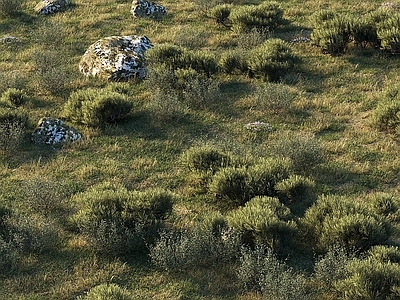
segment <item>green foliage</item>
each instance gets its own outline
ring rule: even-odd
[[[389,53],[393,55],[400,55],[400,13],[394,13],[388,17],[382,20],[377,26],[377,35],[380,41],[380,45],[382,50]]]
[[[371,248],[368,253],[370,257],[374,260],[384,263],[392,262],[393,263],[400,264],[400,251],[398,247],[382,245],[378,245]]]
[[[236,6],[232,9],[229,17],[232,23],[233,29],[238,32],[248,32],[254,28],[261,32],[270,31],[274,29],[283,24],[283,11],[277,2],[270,2],[266,1],[258,5],[248,5]]]
[[[269,39],[259,46],[250,51],[247,61],[251,74],[265,79],[269,81],[277,81],[289,70],[294,67],[295,63],[298,59],[292,52],[291,47],[287,43],[278,38]]]
[[[308,200],[313,193],[315,186],[315,182],[308,178],[304,177],[300,175],[290,175],[288,178],[281,181],[276,184],[275,188],[278,192],[278,196],[284,203],[289,204],[293,204]]]
[[[24,1],[22,0],[0,0],[0,15],[7,16],[13,16],[17,14],[20,10]]]
[[[238,233],[225,226],[209,226],[197,226],[189,230],[179,231],[166,231],[162,232],[154,245],[150,247],[150,257],[153,264],[159,268],[171,271],[182,271],[190,268],[203,267],[209,267],[221,262],[227,262],[235,258],[239,255],[241,243]]]
[[[201,147],[193,147],[185,151],[182,155],[182,160],[185,165],[192,171],[205,172],[209,172],[213,174],[222,168],[227,167],[231,165],[232,160],[231,156],[220,151],[211,146],[203,146]]]
[[[62,114],[66,119],[78,124],[83,124],[91,126],[101,126],[107,123],[115,123],[126,117],[132,109],[132,103],[127,100],[122,94],[104,89],[84,89],[86,90],[81,90],[71,93],[64,107]]]
[[[17,149],[18,147],[23,141],[26,130],[28,126],[28,116],[23,112],[18,110],[7,108],[0,108],[0,150],[5,151],[11,152]]]
[[[297,172],[306,173],[310,172],[313,167],[323,162],[323,158],[324,156],[318,139],[316,139],[314,135],[305,133],[301,133],[285,132],[278,137],[280,138],[276,142],[272,147],[273,152],[279,155],[289,158],[293,164],[293,169]]]
[[[76,299],[81,300],[131,300],[134,298],[130,295],[129,291],[124,288],[121,288],[119,285],[111,283],[109,284],[101,284],[94,287],[90,289],[90,291],[84,296],[80,296]]]
[[[15,246],[12,242],[8,242],[4,240],[2,236],[0,234],[0,278],[9,274],[13,272],[17,269],[18,263],[20,256]]]
[[[25,103],[26,99],[26,96],[22,90],[17,89],[13,88],[8,88],[1,96],[0,101],[10,106],[15,107],[21,106],[21,105]]]
[[[348,269],[349,275],[344,279],[339,281],[335,284],[336,288],[341,294],[344,299],[376,300],[385,299],[396,299],[400,296],[398,287],[400,286],[400,264],[395,262],[387,261],[384,262],[370,256],[365,259],[351,261],[348,265]]]
[[[230,13],[233,7],[233,5],[224,3],[225,4],[220,4],[213,7],[212,7],[208,13],[208,17],[214,19],[217,24],[220,24],[226,26],[229,19]]]
[[[352,37],[354,41],[355,45],[364,48],[368,45],[372,46],[373,48],[377,48],[380,46],[380,42],[378,38],[376,25],[377,27],[376,21],[379,16],[377,15],[382,11],[378,10],[370,13],[360,18],[353,18],[353,22],[351,30]]]
[[[228,74],[236,74],[234,73],[244,74],[248,72],[248,67],[246,59],[246,53],[243,51],[239,49],[234,49],[236,50],[232,50],[222,53],[222,54],[220,58],[219,65],[223,72],[227,73]]]
[[[151,243],[156,236],[157,232],[163,221],[172,210],[172,204],[175,199],[175,195],[167,191],[156,189],[143,192],[133,191],[129,191],[121,185],[115,185],[103,183],[75,196],[75,200],[80,210],[72,217],[72,221],[87,239],[91,247],[98,251],[110,254],[122,254],[143,249],[147,243]]]
[[[400,97],[393,99],[384,99],[380,102],[378,104],[376,108],[371,117],[372,125],[380,130],[400,133]]]
[[[262,291],[263,299],[305,299],[309,299],[306,286],[307,279],[304,276],[295,272],[284,263],[278,260],[277,258],[270,249],[265,249],[258,245],[253,251],[246,248],[242,248],[242,255],[240,258],[240,265],[237,270],[237,274],[240,281],[246,290]]]
[[[233,227],[241,232],[245,243],[251,246],[258,244],[263,244],[277,252],[280,252],[288,249],[297,230],[296,224],[292,220],[290,209],[283,204],[276,198],[269,197],[263,196],[265,197],[256,197],[247,202],[244,206],[230,212],[227,218],[229,226]]]
[[[322,10],[315,11],[310,17],[311,24],[313,28],[315,28],[330,21],[334,19],[338,16],[338,13],[336,11],[329,9],[320,9]]]
[[[391,214],[396,212],[398,209],[399,201],[394,196],[394,195],[387,193],[377,193],[373,195],[369,201],[373,211],[374,212],[379,215],[387,216]]]
[[[328,53],[334,55],[343,54],[346,50],[351,40],[352,20],[350,16],[343,14],[339,14],[331,18],[331,15],[329,13],[323,21],[315,26],[312,33],[311,38],[313,43],[322,48],[323,53]]]
[[[255,104],[257,108],[269,110],[275,113],[279,113],[286,110],[290,107],[293,102],[295,98],[295,94],[286,86],[280,83],[266,82],[257,86],[255,91],[253,94]]]
[[[304,217],[301,221],[303,227],[301,230],[307,239],[311,239],[316,245],[319,250],[326,251],[336,244],[349,250],[365,250],[372,246],[385,242],[389,236],[389,229],[386,223],[360,204],[349,198],[329,195],[320,197],[306,212]]]

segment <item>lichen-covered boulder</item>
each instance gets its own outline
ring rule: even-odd
[[[166,13],[166,8],[162,5],[145,0],[133,0],[132,4],[131,11],[134,17],[139,17],[137,18],[146,17],[157,19],[158,19],[165,15]]]
[[[51,14],[65,10],[68,6],[70,1],[66,0],[42,0],[42,1],[38,3],[35,7],[35,11],[39,14],[43,14],[48,15],[46,14]]]
[[[79,69],[84,75],[88,76],[105,75],[108,80],[117,81],[125,80],[131,78],[144,78],[146,73],[144,62],[144,53],[153,46],[149,39],[145,36],[111,36],[99,40],[90,46],[84,54],[79,64]]]
[[[62,121],[58,119],[48,118],[50,117],[45,117],[39,120],[37,127],[31,136],[31,140],[36,144],[46,144],[51,145],[60,144],[68,142],[74,142],[82,139],[82,135],[75,129],[67,125]]]

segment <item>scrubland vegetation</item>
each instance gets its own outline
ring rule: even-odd
[[[33,10],[36,1],[0,0],[0,299],[301,299],[400,299],[400,147],[399,143],[400,125],[400,4],[375,1],[289,1],[279,2],[245,1],[165,0],[158,2],[166,7],[167,15],[160,19],[135,19],[130,12],[131,2],[127,0],[86,2],[75,0],[66,11],[49,16],[36,15]],[[101,77],[85,78],[78,70],[79,61],[86,49],[97,40],[112,35],[146,35],[155,46],[146,52],[147,77],[143,80],[133,79],[126,82],[110,82]],[[83,133],[82,141],[57,146],[35,145],[29,139],[39,119],[46,116],[61,119]]]

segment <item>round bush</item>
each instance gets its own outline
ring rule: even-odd
[[[233,5],[224,3],[225,4],[220,4],[213,7],[212,7],[208,13],[208,17],[214,19],[217,24],[221,24],[227,26],[227,24],[230,14],[231,10],[233,7]]]
[[[126,117],[132,109],[132,103],[126,100],[122,94],[104,89],[88,89],[84,90],[80,90],[72,93],[64,107],[62,116],[75,123],[93,126],[100,126],[109,123],[115,123]]]
[[[230,17],[234,30],[240,32],[247,32],[254,28],[259,31],[262,32],[270,31],[283,24],[283,11],[277,2],[267,2],[262,3],[258,5],[244,5],[235,7],[231,10]]]
[[[216,149],[211,146],[203,146],[201,147],[193,147],[184,152],[182,156],[182,160],[185,165],[192,171],[205,172],[209,172],[213,174],[220,169],[231,165],[232,160],[231,156],[220,151]]]
[[[80,296],[76,299],[81,300],[133,300],[133,298],[130,294],[129,291],[124,288],[121,288],[119,285],[110,283],[112,284],[101,284],[90,289],[90,291],[84,296]]]
[[[248,72],[248,67],[246,59],[246,53],[239,49],[237,50],[233,50],[222,53],[221,57],[220,58],[219,65],[223,71],[224,72],[228,74],[233,74],[237,72],[240,74],[243,74]]]
[[[377,261],[384,263],[386,263],[390,262],[400,264],[400,251],[398,247],[392,246],[380,245],[378,245],[371,248],[368,253],[371,258]]]
[[[377,107],[373,113],[371,119],[372,125],[379,129],[379,130],[393,132],[400,132],[400,97],[393,99],[384,99],[383,101],[379,102]]]
[[[289,44],[280,39],[274,38],[268,40],[259,46],[253,49],[249,54],[247,61],[251,74],[257,76],[261,77],[269,81],[276,81],[294,66],[297,59],[292,53],[292,51]]]
[[[395,55],[400,55],[400,13],[393,13],[392,15],[384,19],[379,23],[377,25],[377,35],[380,42],[381,49],[386,52]]]
[[[283,200],[284,203],[291,204],[297,203],[307,199],[312,193],[315,187],[315,182],[308,178],[298,175],[290,175],[288,178],[281,181],[276,184],[275,188],[278,192],[279,198]]]
[[[23,91],[18,89],[12,88],[8,88],[1,96],[0,101],[7,104],[11,106],[16,106],[14,107],[20,106],[25,103],[26,99],[26,97]]]
[[[18,148],[19,145],[23,142],[23,138],[25,134],[26,130],[28,126],[28,116],[23,112],[17,110],[6,108],[0,108],[0,150],[5,151],[12,151]]]
[[[399,202],[392,194],[386,193],[378,193],[373,195],[369,201],[373,212],[374,212],[379,215],[387,216],[397,211]]]

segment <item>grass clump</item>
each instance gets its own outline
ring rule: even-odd
[[[214,19],[217,24],[223,25],[227,27],[229,27],[229,18],[231,11],[234,6],[231,4],[224,3],[215,6],[210,9],[207,15],[211,18]]]
[[[7,108],[0,108],[0,150],[7,152],[11,152],[17,149],[21,144],[24,140],[25,133],[28,127],[28,117],[25,113],[18,110]]]
[[[23,0],[0,0],[0,15],[11,17],[17,14],[21,9],[24,2]]]
[[[91,88],[72,92],[63,108],[62,116],[77,124],[82,124],[92,126],[101,126],[112,123],[116,123],[125,118],[130,112],[132,108],[132,103],[125,98],[125,96],[117,92],[110,91],[105,89],[89,89]]]
[[[315,182],[309,178],[298,175],[291,175],[287,178],[277,183],[275,187],[278,192],[279,197],[282,201],[288,205],[292,205],[298,203],[303,202],[311,198],[315,187]]]
[[[16,107],[20,106],[24,104],[26,100],[26,96],[24,92],[22,90],[14,88],[8,88],[1,96],[0,101],[5,104],[12,107]]]
[[[108,284],[101,284],[94,287],[90,289],[90,291],[84,296],[78,296],[77,300],[97,300],[101,299],[116,300],[133,300],[133,298],[127,289],[123,288],[116,284],[110,283]]]
[[[272,38],[252,50],[247,57],[247,63],[249,67],[250,74],[264,79],[268,81],[277,81],[292,68],[293,68],[298,59],[293,53],[289,44],[278,38]]]

